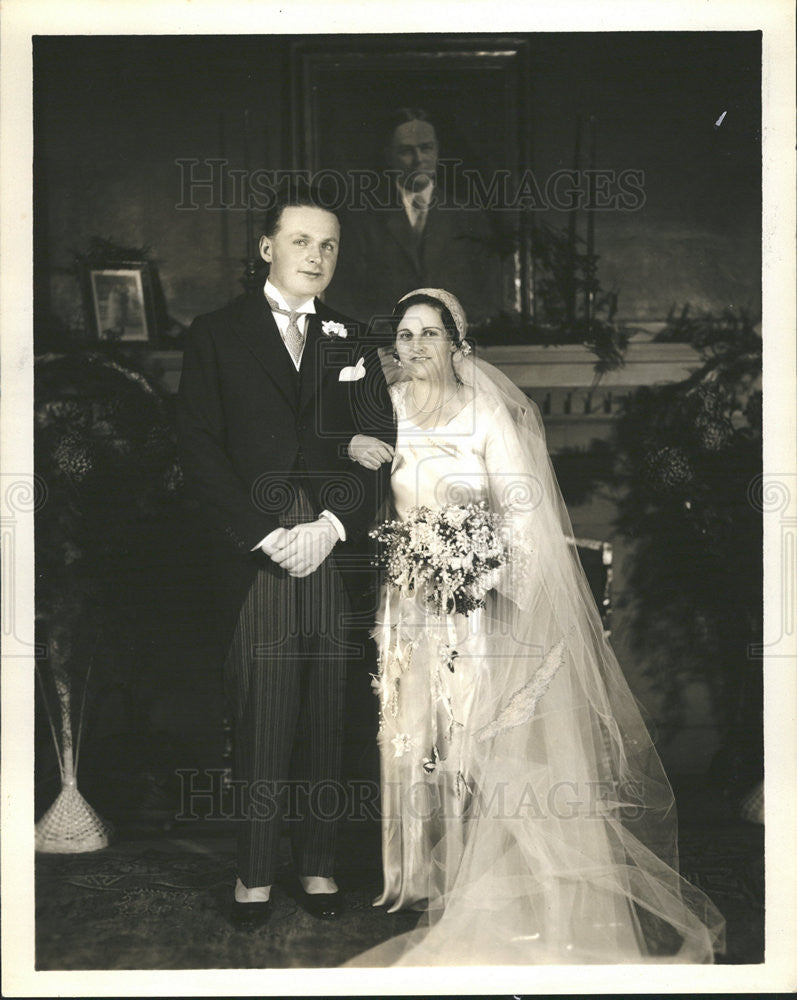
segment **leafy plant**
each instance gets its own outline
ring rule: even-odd
[[[130,599],[129,569],[150,527],[165,511],[181,501],[182,480],[167,400],[143,372],[111,351],[40,356],[35,365],[35,470],[46,490],[46,500],[36,515],[36,627],[47,655],[36,663],[47,708],[52,712],[58,688],[70,687],[72,709],[81,712],[89,669],[94,665],[91,702],[96,703],[104,689],[118,684],[132,692],[136,666],[136,610]],[[77,719],[72,731],[80,732]]]
[[[603,290],[597,276],[599,255],[584,251],[584,241],[565,229],[558,229],[544,223],[536,223],[531,244],[532,265],[535,274],[533,319],[514,312],[503,311],[473,329],[474,336],[482,342],[509,342],[543,344],[584,344],[597,358],[595,369],[598,374],[623,366],[628,340],[627,332],[617,323],[618,292]],[[501,237],[494,249],[505,255],[516,250],[518,236],[514,234],[511,239]]]
[[[748,651],[762,636],[762,513],[751,500],[751,489],[761,471],[761,340],[747,323],[732,324],[724,317],[702,317],[693,341],[701,348],[703,366],[681,384],[640,388],[629,400],[615,430],[618,453],[615,482],[622,488],[617,526],[634,544],[628,588],[632,598],[634,641],[644,655],[667,709],[677,718],[682,713],[685,682],[698,675],[709,683],[727,746],[735,747],[737,771],[756,773],[761,767],[760,721],[760,662],[751,660]]]
[[[89,240],[88,250],[83,253],[74,250],[74,256],[76,261],[94,266],[106,266],[113,263],[138,261],[145,262],[152,262],[150,246],[136,247],[125,247],[108,239],[92,235]]]
[[[668,314],[664,327],[655,337],[656,342],[689,342],[699,351],[712,349],[718,345],[736,343],[754,343],[756,338],[755,325],[749,310],[741,308],[737,311],[727,308],[718,315],[704,311],[692,315],[690,304],[686,303],[678,313],[673,305]]]

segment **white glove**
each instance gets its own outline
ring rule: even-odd
[[[262,540],[256,548],[258,547],[271,559],[276,551],[284,547],[288,539],[289,530],[283,527],[279,527],[273,531]]]
[[[285,536],[280,536],[270,555],[271,559],[294,577],[305,577],[314,572],[330,554],[339,537],[334,525],[326,518],[319,518],[315,521],[298,525],[285,532]],[[267,541],[273,536],[268,536]]]

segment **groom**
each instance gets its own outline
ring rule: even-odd
[[[245,812],[238,836],[238,874],[232,912],[236,924],[265,921],[277,868],[283,815],[290,807],[293,860],[300,884],[299,901],[314,917],[335,917],[342,909],[334,872],[346,667],[357,651],[348,634],[370,577],[364,545],[375,516],[389,463],[372,472],[351,460],[348,446],[358,431],[393,443],[392,411],[376,351],[362,343],[357,324],[326,307],[319,298],[334,275],[340,241],[339,221],[311,189],[292,188],[270,209],[258,249],[271,269],[263,290],[195,320],[188,337],[178,400],[178,425],[184,474],[198,501],[208,531],[197,543],[212,546],[216,597],[227,646],[224,677],[236,718],[236,779],[244,784]]]

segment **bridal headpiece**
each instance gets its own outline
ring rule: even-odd
[[[467,355],[472,350],[466,339],[468,329],[465,311],[457,298],[446,290],[437,288],[419,288],[411,291],[398,300],[396,310],[405,300],[418,295],[423,295],[437,300],[448,310],[454,321],[458,336],[457,346]]]

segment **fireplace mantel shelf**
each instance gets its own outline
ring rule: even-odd
[[[623,367],[595,377],[595,355],[580,345],[559,345],[545,346],[529,345],[493,346],[479,349],[479,356],[497,367],[521,388],[534,395],[541,390],[562,389],[627,389],[642,385],[654,385],[683,380],[700,365],[700,356],[691,345],[682,343],[659,343],[647,341],[630,342]],[[150,363],[159,374],[165,387],[173,393],[178,389],[182,362],[182,351],[155,350],[146,353]]]

